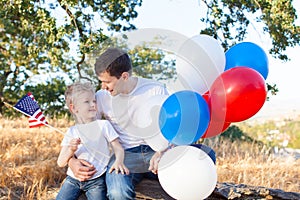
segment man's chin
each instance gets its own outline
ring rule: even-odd
[[[109,91],[111,95],[112,96],[116,96],[117,95],[114,91],[114,90],[110,91]]]

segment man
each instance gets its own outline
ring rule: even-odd
[[[117,48],[110,48],[100,55],[95,64],[95,71],[99,80],[102,82],[102,89],[96,93],[97,106],[99,114],[109,120],[119,135],[120,142],[125,150],[125,158],[124,163],[129,169],[131,173],[128,175],[116,172],[106,174],[106,180],[109,199],[134,199],[135,195],[135,185],[140,182],[145,175],[151,175],[149,172],[157,173],[158,161],[161,156],[161,152],[154,152],[139,135],[143,129],[139,127],[138,121],[135,115],[141,106],[150,98],[157,95],[167,95],[168,93],[163,84],[155,81],[131,76],[132,74],[132,66],[131,61],[127,53]],[[94,167],[83,160],[72,158],[69,161],[69,165],[76,177],[82,180],[86,180],[95,173]],[[114,160],[114,156],[110,162],[111,164]]]

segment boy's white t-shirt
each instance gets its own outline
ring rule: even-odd
[[[61,146],[68,146],[71,139],[76,138],[80,138],[82,143],[78,147],[75,154],[78,159],[83,159],[94,165],[97,171],[90,179],[96,178],[102,175],[106,171],[109,160],[111,156],[110,143],[118,137],[118,135],[114,129],[111,125],[109,121],[105,120],[96,120],[92,122],[85,124],[81,124],[75,125],[69,128],[62,141]],[[73,178],[78,179],[74,175],[71,169],[68,166],[67,174]]]
[[[99,90],[96,94],[97,108],[99,113],[109,120],[119,135],[119,140],[124,149],[135,147],[147,143],[140,137],[138,137],[138,133],[135,131],[141,129],[135,129],[134,126],[139,126],[139,123],[137,119],[137,114],[142,106],[144,104],[152,97],[158,95],[168,95],[168,92],[165,86],[161,83],[148,79],[142,78],[138,78],[137,84],[131,93],[127,94],[120,94],[116,96],[111,96],[109,92],[105,90]]]

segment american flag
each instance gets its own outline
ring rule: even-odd
[[[15,108],[23,113],[29,117],[29,126],[30,128],[42,126],[48,123],[45,118],[36,100],[35,100],[33,95],[30,92],[22,98],[14,107]]]

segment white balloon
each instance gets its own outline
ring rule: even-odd
[[[217,170],[211,158],[202,150],[192,146],[177,146],[172,149],[168,150],[162,157],[159,163],[158,168],[158,178],[161,185],[164,190],[172,197],[176,199],[183,200],[194,200],[204,199],[208,197],[213,191],[217,183]]]
[[[178,78],[177,80],[182,84],[175,84],[178,85],[183,85],[185,89],[191,90],[203,94],[208,91],[210,87],[217,77],[224,71],[225,65],[225,55],[224,51],[222,47],[217,40],[210,36],[206,35],[197,35],[185,41],[179,50],[177,55],[176,62],[176,66]],[[178,88],[174,91],[178,91],[182,88]]]
[[[159,123],[159,115],[162,105],[164,102],[168,97],[167,95],[158,95],[150,98],[144,103],[142,107],[141,106],[139,111],[140,111],[138,115],[139,121],[138,121],[140,125],[143,129],[142,131],[143,133],[143,137],[145,141],[153,150],[157,151],[161,151],[165,150],[168,146],[169,142],[166,139],[162,134],[160,130]]]
[[[219,73],[225,72],[224,71],[226,63],[226,58],[224,50],[219,41],[212,37],[208,35],[202,34],[191,37],[193,38],[191,39],[196,42],[204,49],[207,54],[211,59],[214,62],[215,66]]]
[[[157,130],[158,120],[160,110],[164,101],[170,96],[166,95],[157,95],[151,97],[144,102],[143,103],[136,112],[136,119],[135,119],[140,128],[145,128],[150,129]],[[145,133],[147,134],[143,136],[145,137],[152,136],[152,134],[150,133]]]
[[[147,138],[144,139],[147,144],[155,151],[162,151],[168,148],[169,144],[169,141],[163,136],[161,132],[160,132],[155,135],[151,137]]]
[[[142,138],[153,150],[157,151],[161,151],[167,148],[169,143],[166,139],[162,134],[160,130],[159,123],[159,115],[161,107],[164,102],[168,97],[168,95],[157,95],[152,97],[151,97],[141,104],[138,110],[136,110],[131,121],[127,123],[129,125],[125,128],[129,132],[138,133],[138,137]]]
[[[177,79],[176,82],[180,82],[175,84],[180,85],[182,85],[184,89],[180,88],[176,88],[175,91],[186,90],[191,90],[200,94],[202,94],[209,90],[211,84],[212,84],[208,78],[211,76],[209,71],[203,72],[205,70],[200,68],[206,68],[206,66],[210,66],[214,65],[212,61],[209,59],[200,61],[197,61],[198,58],[193,58],[195,59],[194,61],[190,61],[186,58],[177,57],[176,60]],[[201,53],[205,54],[207,53],[203,52]]]

